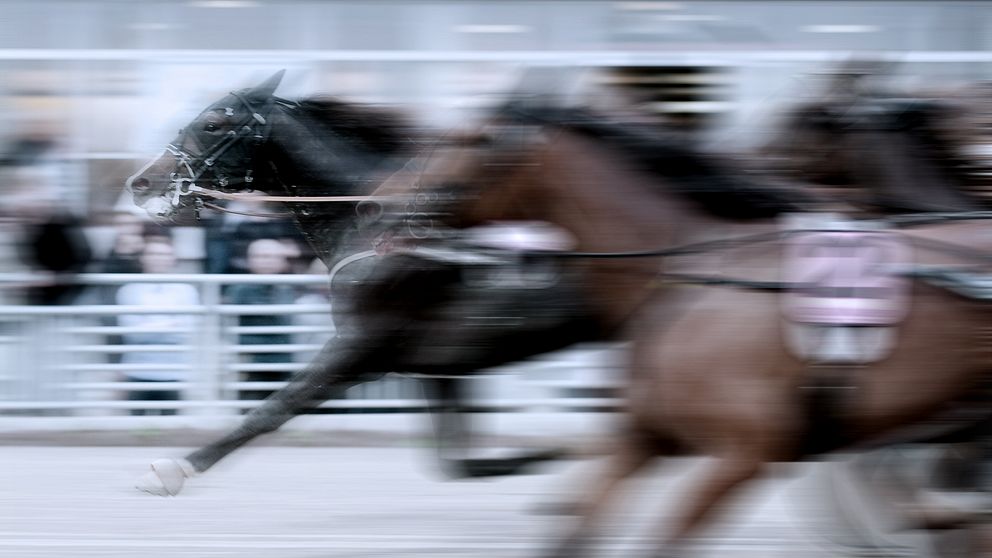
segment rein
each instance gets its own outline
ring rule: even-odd
[[[780,240],[796,235],[821,232],[836,233],[836,229],[809,228],[784,230],[750,235],[742,237],[692,243],[663,249],[625,252],[577,252],[521,251],[518,256],[524,258],[582,259],[612,259],[653,257],[660,258],[703,253]],[[759,281],[698,274],[659,273],[655,276],[659,281],[707,286],[722,286],[762,292],[787,292],[802,286],[794,283],[778,281]],[[925,214],[896,217],[878,220],[898,227],[906,227],[951,221],[992,219],[992,212],[961,212],[957,213]],[[895,274],[910,278],[917,278],[946,288],[965,283],[956,274],[973,271],[968,268],[924,268],[896,269]],[[951,254],[986,265],[992,265],[992,254],[977,250],[958,244],[914,237],[911,241],[926,250]]]
[[[577,258],[600,259],[658,257],[666,257],[702,253],[733,248],[739,245],[749,245],[778,240],[797,234],[820,232],[838,232],[834,229],[795,229],[750,235],[742,237],[699,242],[661,249],[641,251],[617,252],[585,252],[565,251],[561,252],[525,251],[525,255],[564,259]],[[900,216],[877,220],[898,227],[911,227],[950,221],[971,220],[992,220],[992,212],[970,212],[923,214]],[[986,261],[992,264],[992,255],[960,245],[933,240],[915,238],[912,240],[936,251],[950,252],[968,259]]]
[[[288,202],[292,203],[333,202],[353,202],[387,200],[394,200],[402,196],[378,196],[366,195],[344,196],[286,196],[256,195],[244,193],[231,193],[192,185],[185,191],[224,200],[247,200],[263,202]]]
[[[356,203],[373,200],[397,199],[396,197],[374,196],[312,196],[308,197],[300,196],[258,196],[247,194],[226,193],[213,190],[203,189],[197,193],[211,197],[229,200],[249,200],[259,202],[288,202],[307,203],[311,202],[342,203],[349,202]],[[295,214],[291,212],[278,212],[268,213],[232,210],[213,203],[199,201],[198,204],[215,211],[232,214],[254,217],[276,219],[289,217]]]
[[[538,256],[566,259],[576,258],[599,259],[640,258],[649,257],[667,257],[703,253],[716,250],[723,250],[746,244],[756,244],[780,239],[794,231],[774,231],[769,233],[761,233],[742,237],[693,243],[667,248],[642,251],[616,252],[582,252],[568,251],[558,252],[536,251],[525,251],[525,255]]]

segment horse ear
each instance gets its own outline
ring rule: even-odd
[[[277,72],[260,84],[250,89],[247,93],[252,99],[261,101],[270,98],[278,87],[284,75],[286,70],[284,69]]]

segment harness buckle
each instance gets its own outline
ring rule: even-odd
[[[193,193],[195,185],[191,179],[183,178],[178,178],[173,181],[174,189],[172,204],[175,208],[180,205],[180,201],[182,197]]]

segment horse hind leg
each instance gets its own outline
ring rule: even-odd
[[[758,452],[741,452],[722,457],[710,464],[701,481],[687,499],[688,507],[677,517],[669,535],[665,537],[652,558],[674,558],[682,555],[682,549],[688,546],[693,536],[704,527],[718,509],[719,505],[739,487],[760,475],[768,459]]]

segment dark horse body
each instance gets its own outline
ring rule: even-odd
[[[578,303],[574,279],[565,273],[549,288],[503,284],[482,288],[462,282],[462,266],[447,260],[413,255],[358,259],[357,263],[342,264],[350,255],[369,252],[380,239],[363,232],[356,206],[372,185],[396,171],[425,145],[429,153],[437,140],[419,140],[415,130],[386,115],[328,101],[289,102],[272,96],[282,74],[255,88],[238,91],[207,109],[182,132],[166,153],[130,178],[127,185],[137,203],[157,219],[168,220],[208,197],[251,188],[272,195],[302,199],[287,205],[317,255],[332,269],[335,316],[341,335],[329,341],[312,362],[286,387],[250,414],[234,433],[193,453],[183,462],[160,461],[154,475],[175,480],[163,486],[144,486],[152,492],[176,493],[185,473],[206,471],[224,456],[255,437],[274,430],[294,416],[318,405],[343,388],[393,371],[447,377],[426,382],[439,411],[438,434],[441,465],[454,476],[481,476],[511,474],[532,463],[557,456],[556,449],[502,459],[479,459],[460,455],[469,435],[464,416],[457,413],[463,405],[457,376],[606,336],[595,317]],[[415,202],[408,205],[412,217],[404,222],[404,231],[413,231],[422,215]],[[333,201],[301,201],[324,196],[339,197]],[[505,317],[504,322],[485,319],[493,314]]]

